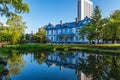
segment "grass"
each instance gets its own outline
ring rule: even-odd
[[[45,44],[20,44],[16,45],[9,45],[5,46],[5,49],[9,49],[18,50],[22,50],[25,51],[23,50],[31,51],[35,51],[33,50],[38,51],[36,50],[41,51],[51,51],[53,49],[52,46],[49,46]]]
[[[9,52],[11,50],[15,50],[30,51],[57,51],[55,50],[62,51],[71,51],[69,50],[80,51],[93,52],[108,53],[120,53],[120,44],[78,44],[64,45],[56,45],[42,44],[34,43],[32,44],[24,44],[12,45],[8,45],[4,47],[6,48],[0,48],[0,51],[4,51]]]

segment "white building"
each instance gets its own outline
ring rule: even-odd
[[[50,42],[55,43],[87,43],[90,41],[85,38],[87,37],[83,37],[82,40],[79,36],[79,29],[83,27],[84,27],[84,26],[87,22],[88,24],[90,20],[87,16],[84,20],[78,21],[77,20],[74,22],[67,23],[61,24],[53,25],[50,23],[47,25],[46,30],[46,35],[48,39],[49,37]]]
[[[88,0],[78,0],[78,18],[76,18],[76,20],[74,22],[64,23],[61,21],[60,20],[60,24],[54,25],[50,23],[47,25],[46,30],[46,34],[47,38],[51,41],[49,42],[58,43],[86,43],[90,42],[86,39],[85,35],[82,39],[78,36],[80,35],[79,30],[79,29],[83,27],[88,23],[90,22],[90,18],[92,14],[92,2]]]
[[[92,15],[92,9],[93,3],[89,0],[78,0],[78,12],[77,16],[78,14],[78,19],[79,21],[82,20],[87,16],[90,18]]]

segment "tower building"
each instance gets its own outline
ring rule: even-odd
[[[78,0],[78,11],[77,16],[78,14],[78,19],[79,21],[82,20],[87,16],[90,18],[92,15],[92,9],[93,3],[89,0]]]

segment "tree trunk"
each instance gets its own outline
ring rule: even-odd
[[[114,39],[112,40],[112,44],[116,44],[117,41]]]
[[[103,43],[105,44],[105,42],[106,44],[105,39],[103,39],[102,42]]]
[[[116,44],[116,31],[113,35],[112,39],[112,43],[115,44]]]

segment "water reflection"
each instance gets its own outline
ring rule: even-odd
[[[9,64],[8,68],[11,74],[12,75],[16,75],[21,73],[21,70],[19,69],[24,68],[25,62],[23,59],[22,54],[19,53],[19,54],[14,51],[13,52],[11,55],[11,56],[8,61],[8,66]]]
[[[63,53],[59,52],[55,52],[57,53],[52,54],[48,56],[47,55],[46,62],[49,67],[54,66],[60,66],[59,69],[61,72],[62,68],[62,67],[66,67],[71,69],[75,69],[75,73],[77,77],[77,80],[89,80],[92,78],[90,77],[85,75],[82,71],[83,70],[79,70],[79,67],[80,59],[82,59],[82,61],[86,62],[87,58],[88,58],[89,54],[82,53],[80,52],[73,52],[69,53],[61,52]]]
[[[74,69],[78,67],[79,63],[79,59],[82,58],[80,59],[86,60],[89,55],[90,54],[78,53],[73,52],[75,53],[68,53],[62,52],[64,53],[59,52],[55,52],[57,53],[52,54],[48,56],[47,55],[46,62],[48,66],[56,65],[59,66],[64,66],[65,67]]]
[[[12,52],[7,60],[8,63],[7,68],[9,70],[9,74],[7,75],[2,79],[0,80],[119,80],[120,76],[120,57],[118,56],[98,54],[89,54],[82,52],[68,52],[70,53],[63,52],[45,53],[42,52],[38,53],[19,53],[16,51],[12,51]]]
[[[103,55],[96,54],[92,55],[89,55],[86,62],[83,61],[83,59],[80,59],[79,68],[79,70],[83,71],[83,73],[87,76],[91,76],[93,80],[119,80],[120,74],[119,75],[120,71],[120,57],[115,56]]]
[[[119,80],[120,76],[120,57],[109,55],[92,54],[88,54],[79,52],[65,53],[55,52],[57,53],[52,54],[48,56],[47,55],[46,62],[49,67],[52,66],[60,66],[60,72],[62,69],[62,67],[66,67],[68,68],[75,69],[75,70],[77,77],[78,80],[111,80],[109,79],[114,80]]]

